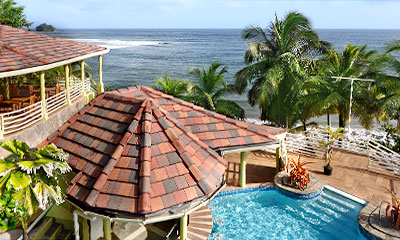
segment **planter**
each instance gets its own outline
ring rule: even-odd
[[[393,223],[395,226],[399,217],[399,214],[398,213],[394,213],[394,210],[392,210],[393,216]]]
[[[333,170],[333,169],[329,164],[325,166],[324,167],[324,174],[327,175],[331,175]]]

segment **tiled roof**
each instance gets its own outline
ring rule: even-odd
[[[112,92],[126,97],[147,98],[151,98],[163,108],[180,123],[185,126],[203,142],[215,150],[220,150],[238,147],[251,146],[271,143],[277,140],[276,135],[286,132],[281,128],[253,124],[229,118],[223,115],[207,110],[203,108],[155,90],[151,88],[143,86],[136,86],[114,91]]]
[[[67,195],[74,201],[82,205],[91,207],[96,211],[103,211],[114,214],[135,214],[146,215],[176,206],[180,207],[185,204],[202,197],[207,197],[214,192],[221,186],[226,163],[219,155],[206,144],[199,139],[187,128],[151,99],[132,98],[109,93],[98,96],[45,141],[41,145],[47,144],[51,142],[64,149],[70,155],[69,164],[78,174],[74,177],[67,191]]]
[[[0,73],[36,67],[75,58],[97,52],[108,50],[105,48],[88,44],[76,42],[65,39],[51,37],[20,29],[13,28],[9,26],[0,25]]]

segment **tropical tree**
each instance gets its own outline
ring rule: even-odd
[[[49,204],[52,199],[57,204],[63,202],[64,197],[60,185],[65,184],[65,178],[62,176],[71,170],[66,161],[67,156],[62,149],[58,149],[55,145],[50,145],[42,147],[35,151],[29,149],[29,147],[26,143],[15,140],[8,140],[1,143],[0,146],[12,154],[0,161],[0,206],[1,212],[0,216],[15,218],[17,222],[21,222],[24,234],[24,239],[28,239],[27,234],[27,218],[36,212],[38,208],[45,209]],[[9,227],[16,226],[8,221],[5,225]],[[17,211],[11,213],[8,209],[16,207]]]
[[[186,97],[189,91],[190,85],[190,83],[186,81],[180,80],[178,78],[172,79],[168,76],[166,75],[162,75],[162,76],[158,78],[153,88],[164,93],[174,96],[178,98],[182,98]]]
[[[17,28],[27,27],[28,28],[34,23],[32,22],[28,22],[24,13],[24,6],[16,6],[17,4],[15,1],[11,0],[0,0],[0,24],[5,25],[11,26]]]
[[[348,118],[350,103],[350,89],[351,81],[342,79],[339,77],[368,78],[376,78],[381,77],[383,68],[381,55],[374,51],[367,51],[365,46],[354,46],[347,44],[341,54],[336,49],[329,50],[324,59],[321,63],[319,75],[307,80],[303,83],[302,88],[307,93],[299,101],[305,102],[317,112],[330,114],[334,113],[339,115],[339,127],[344,128]],[[374,96],[360,96],[366,92],[366,88],[369,89],[369,83],[353,81],[353,95],[361,104],[361,99],[365,103],[371,103],[372,98],[379,102],[382,98],[377,91]],[[359,116],[365,108],[358,104]],[[374,112],[369,112],[370,116],[378,114],[379,108]],[[368,108],[374,108],[370,104]],[[375,106],[378,102],[374,102]]]
[[[386,49],[387,50],[385,54],[386,58],[386,63],[388,63],[388,73],[380,86],[388,97],[388,101],[386,101],[383,107],[383,111],[386,117],[397,120],[397,128],[400,128],[400,60],[392,54],[400,54],[400,40],[389,43]]]
[[[217,62],[213,62],[207,70],[203,65],[201,69],[197,68],[193,68],[189,73],[194,77],[194,82],[192,86],[188,96],[188,100],[197,105],[202,106],[207,109],[223,114],[230,117],[243,119],[245,117],[245,113],[243,109],[236,103],[234,101],[228,100],[222,98],[225,94],[236,92],[234,85],[227,85],[224,79],[223,74],[227,72],[226,68],[221,64]]]
[[[268,29],[264,30],[257,26],[251,26],[242,30],[242,38],[247,41],[248,49],[245,54],[244,61],[248,65],[236,73],[236,88],[242,94],[250,84],[248,95],[248,100],[251,105],[258,105],[262,120],[268,120],[278,125],[289,127],[293,125],[296,121],[307,116],[300,116],[301,111],[295,107],[298,100],[302,94],[300,84],[312,74],[318,66],[318,56],[322,53],[326,51],[329,46],[327,42],[320,41],[317,33],[312,29],[310,21],[302,14],[295,12],[291,12],[283,19],[280,21],[276,15],[275,21],[271,22]]]

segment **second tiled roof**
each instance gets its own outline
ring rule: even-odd
[[[107,50],[106,48],[89,44],[76,42],[65,39],[52,37],[32,32],[3,25],[0,25],[0,73],[36,67],[58,62],[90,54]]]

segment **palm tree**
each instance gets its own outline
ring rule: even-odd
[[[373,120],[375,119],[379,121],[385,118],[385,111],[383,111],[384,106],[387,101],[393,96],[387,95],[379,91],[381,90],[376,86],[365,87],[361,88],[359,92],[355,95],[353,112],[352,112],[362,126],[367,129],[372,129]]]
[[[10,197],[15,200],[12,204],[16,202],[18,206],[22,206],[22,210],[14,216],[21,222],[24,233],[24,239],[28,239],[27,234],[27,217],[35,213],[39,207],[43,209],[49,204],[49,200],[53,200],[58,204],[63,202],[64,197],[60,185],[63,184],[63,175],[71,170],[66,161],[66,155],[63,150],[59,149],[54,145],[45,146],[35,151],[31,151],[26,143],[15,140],[8,140],[1,143],[0,146],[12,154],[7,158],[0,160],[0,199],[3,200]],[[7,209],[7,206],[1,206],[2,209]]]
[[[348,117],[349,110],[350,88],[351,81],[331,78],[334,77],[375,78],[379,77],[382,60],[377,52],[373,51],[366,51],[366,46],[354,46],[347,44],[341,54],[333,49],[328,51],[323,61],[321,61],[320,74],[305,82],[302,87],[307,93],[300,101],[307,102],[309,106],[312,106],[315,112],[339,115],[339,127],[344,128]],[[354,88],[353,92],[354,98],[361,100],[360,94],[365,87],[365,83],[354,81]]]
[[[231,85],[227,85],[224,79],[223,74],[227,72],[226,68],[221,64],[217,62],[213,62],[207,70],[203,65],[201,69],[196,68],[192,69],[189,73],[194,77],[194,82],[189,93],[188,100],[197,105],[202,106],[207,109],[235,118],[239,118],[243,119],[245,117],[245,113],[243,109],[236,103],[232,101],[221,98],[225,95],[229,93],[235,92],[235,88]]]
[[[158,78],[153,88],[166,94],[168,94],[178,98],[184,98],[188,95],[190,83],[186,81],[179,80],[178,78],[172,79],[168,76],[166,75],[162,75],[162,76]]]
[[[385,56],[387,57],[388,68],[390,73],[386,76],[385,81],[383,81],[381,86],[386,94],[390,96],[388,100],[385,103],[383,107],[383,112],[389,117],[393,119],[397,119],[397,128],[400,129],[400,60],[392,55],[394,53],[400,53],[400,40],[394,41],[387,45]]]
[[[276,15],[275,21],[270,23],[269,29],[264,30],[256,26],[251,26],[243,30],[242,34],[242,38],[247,41],[248,49],[245,54],[244,60],[247,66],[236,73],[236,87],[240,93],[244,92],[249,84],[251,87],[248,94],[248,100],[251,105],[257,104],[259,108],[262,120],[269,120],[281,126],[291,127],[300,118],[298,109],[295,108],[296,102],[301,94],[299,84],[311,74],[317,65],[317,59],[313,58],[326,51],[329,46],[327,42],[320,41],[317,33],[313,31],[309,20],[301,14],[296,12],[290,12],[283,20],[279,20]]]

